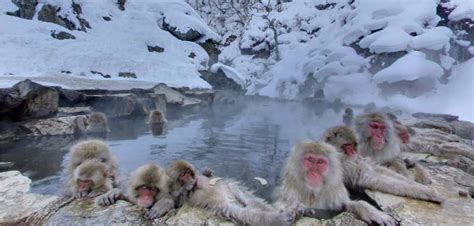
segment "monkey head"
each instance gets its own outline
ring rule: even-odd
[[[79,192],[89,192],[100,188],[107,185],[107,181],[111,181],[107,178],[109,177],[108,169],[106,165],[96,160],[86,160],[77,167],[74,172],[74,180],[76,184],[76,190]]]
[[[88,120],[89,120],[89,124],[94,125],[103,126],[101,127],[108,128],[108,123],[107,118],[104,113],[98,112],[94,112],[90,114]]]
[[[346,108],[345,111],[345,115],[349,115],[352,116],[353,114],[353,110],[350,108]]]
[[[396,121],[395,120],[394,125],[396,132],[402,143],[406,144],[410,142],[410,137],[409,132],[407,127],[402,124],[398,121]]]
[[[185,161],[181,160],[175,160],[177,161],[173,161],[167,169],[167,173],[170,178],[171,182],[175,184],[177,183],[177,185],[183,187],[187,190],[192,190],[197,184],[197,180],[196,171],[195,167],[191,164]]]
[[[288,176],[298,178],[306,183],[306,185],[309,189],[316,190],[320,189],[322,185],[334,183],[336,181],[330,178],[334,176],[341,178],[340,168],[340,164],[338,160],[338,154],[334,147],[324,142],[318,142],[307,140],[297,142],[289,158],[288,164],[285,170],[286,174],[294,174]]]
[[[148,123],[152,124],[155,123],[165,123],[166,121],[166,120],[163,113],[159,110],[152,110],[149,115],[148,119]]]
[[[100,140],[87,140],[89,141],[84,141],[77,144],[71,147],[70,151],[69,160],[69,167],[73,169],[79,166],[83,161],[94,159],[99,161],[107,165],[112,169],[108,170],[115,170],[116,166],[116,162],[115,158],[111,153],[107,144]]]
[[[389,139],[393,139],[393,135],[394,131],[393,126],[389,119],[382,113],[375,112],[373,113],[368,113],[360,115],[356,118],[355,122],[355,126],[357,131],[361,137],[361,138],[365,139],[364,142],[368,142],[370,147],[375,151],[383,150],[389,140]]]
[[[153,164],[149,164],[140,167],[135,170],[131,173],[130,179],[127,188],[127,195],[131,202],[143,208],[150,208],[158,201],[160,196],[167,194],[168,179],[166,175],[163,171],[158,165]]]
[[[344,154],[346,158],[353,160],[357,157],[357,145],[356,136],[353,130],[346,126],[337,126],[331,128],[327,130],[323,138],[324,141],[336,147],[336,148],[340,153]]]

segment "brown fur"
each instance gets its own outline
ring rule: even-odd
[[[88,123],[86,129],[86,133],[106,133],[110,131],[108,126],[108,122],[107,118],[104,113],[98,112],[93,112],[95,113],[91,113],[88,118]]]
[[[78,181],[80,179],[84,180],[87,179],[92,180],[92,184],[91,191],[83,192],[78,191],[78,184],[74,183],[68,192],[71,196],[80,197],[94,197],[104,193],[108,191],[113,188],[113,182],[108,175],[107,166],[104,164],[96,160],[87,160],[78,166],[74,173],[73,177],[74,181]]]
[[[239,183],[231,180],[220,180],[214,185],[209,184],[209,178],[203,176],[197,175],[194,166],[187,162],[179,160],[171,163],[167,170],[171,180],[174,197],[181,202],[188,202],[190,205],[207,209],[219,217],[232,221],[239,224],[250,225],[287,225],[292,218],[278,211],[261,199],[254,196],[253,193]],[[191,169],[195,178],[192,182],[194,186],[183,185],[178,181],[178,177],[185,169]]]
[[[83,141],[71,147],[68,155],[68,159],[65,164],[65,182],[65,194],[68,196],[74,196],[73,189],[77,184],[77,178],[74,176],[77,175],[79,169],[83,169],[81,166],[89,161],[96,161],[101,163],[106,167],[107,175],[107,179],[110,180],[112,187],[116,187],[117,171],[117,167],[118,169],[116,158],[112,154],[109,149],[108,145],[102,141],[98,140],[86,140],[88,141]],[[98,168],[90,167],[86,167],[86,169],[91,170],[101,170]]]
[[[167,121],[163,113],[159,110],[152,110],[149,114],[148,118],[147,123],[151,124],[156,123],[166,123]]]
[[[343,157],[342,161],[344,172],[344,182],[346,186],[355,189],[373,189],[392,194],[436,202],[441,202],[444,200],[437,191],[429,187],[417,183],[399,174],[394,171],[372,163],[360,157],[353,159]],[[355,134],[351,128],[344,126],[337,126],[327,130],[323,139],[334,146],[340,153],[344,153],[342,146],[344,144],[351,143],[357,146]]]
[[[174,202],[172,198],[169,194],[169,178],[163,170],[157,165],[152,164],[148,164],[140,167],[136,169],[132,172],[128,183],[127,190],[127,198],[131,203],[137,204],[138,196],[137,188],[144,185],[155,188],[159,191],[156,195],[154,204],[146,215],[146,217],[151,219],[163,216],[168,212],[174,208]]]
[[[362,219],[368,222],[373,222],[390,225],[394,224],[394,220],[389,216],[362,201],[351,201],[343,181],[343,173],[339,155],[334,147],[323,142],[318,142],[307,140],[299,142],[295,145],[288,158],[287,163],[283,171],[282,187],[280,191],[279,198],[276,204],[283,209],[288,209],[297,212],[302,212],[307,213],[306,209],[312,208],[330,210],[341,210],[345,209],[357,215]],[[308,185],[305,178],[305,173],[302,164],[303,156],[307,153],[311,153],[319,155],[324,155],[329,161],[329,169],[323,180],[323,184],[318,187],[312,187]]]

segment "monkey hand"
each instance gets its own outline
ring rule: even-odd
[[[271,218],[273,222],[270,223],[270,225],[290,225],[296,220],[295,216],[292,212],[281,210],[276,212],[275,212],[274,216],[271,217]]]
[[[154,205],[145,215],[145,217],[149,219],[155,219],[163,216],[170,211],[174,209],[174,202],[172,199],[166,198],[162,198]]]
[[[83,191],[81,192],[77,192],[74,196],[74,197],[79,198],[83,198],[88,197],[89,193],[89,191]]]
[[[347,211],[355,214],[361,219],[366,222],[370,224],[375,223],[379,225],[393,226],[397,225],[397,223],[394,218],[387,214],[383,212],[378,210],[374,207],[369,204],[369,203],[362,201],[352,201],[348,203],[347,203],[346,207]]]
[[[110,205],[114,204],[122,195],[121,189],[115,188],[108,191],[108,192],[100,196],[99,195],[98,201],[99,205],[109,206]]]
[[[214,176],[214,173],[212,169],[208,167],[206,168],[202,171],[202,175],[210,178]]]

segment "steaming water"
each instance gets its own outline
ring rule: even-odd
[[[295,141],[303,139],[319,139],[325,129],[341,123],[342,115],[341,110],[325,109],[320,106],[305,106],[298,102],[283,102],[251,99],[244,97],[226,97],[216,101],[212,107],[199,110],[189,110],[181,113],[168,111],[168,125],[163,135],[153,136],[142,118],[123,120],[110,120],[111,133],[106,138],[113,152],[118,157],[121,174],[124,178],[135,168],[147,163],[156,163],[163,166],[176,159],[185,159],[195,164],[198,168],[211,167],[216,176],[236,179],[255,190],[260,197],[269,198],[271,191],[278,182],[283,165],[290,150]],[[44,137],[39,139],[27,139],[0,143],[0,161],[16,163],[11,169],[19,170],[33,180],[32,191],[44,194],[59,194],[62,188],[60,178],[63,162],[69,147],[78,141],[73,137]],[[267,180],[270,185],[262,186],[253,177],[261,177]]]

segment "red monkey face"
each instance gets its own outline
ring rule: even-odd
[[[185,170],[179,175],[178,180],[180,182],[183,184],[185,184],[193,180],[194,179],[194,175],[192,171],[193,170],[187,169]]]
[[[351,159],[354,159],[355,158],[357,153],[355,145],[352,143],[346,143],[348,144],[343,144],[342,147],[343,150],[345,155]]]
[[[90,191],[92,189],[93,185],[93,181],[90,179],[78,179],[77,182],[78,186],[78,190],[79,192],[83,192]]]
[[[327,171],[329,166],[329,160],[324,156],[311,153],[307,153],[304,155],[303,162],[303,167],[304,167],[308,184],[314,187],[320,186],[323,182],[324,175]]]
[[[402,142],[402,143],[406,143],[405,144],[410,142],[410,138],[408,134],[408,132],[404,131],[398,134],[398,135]]]
[[[144,185],[137,187],[138,198],[137,199],[137,205],[140,207],[146,208],[150,208],[154,203],[156,194],[159,192],[158,189]]]
[[[370,123],[369,121],[369,127],[370,135],[371,147],[375,150],[382,150],[385,145],[385,141],[386,127],[384,123],[375,121],[371,121]]]

